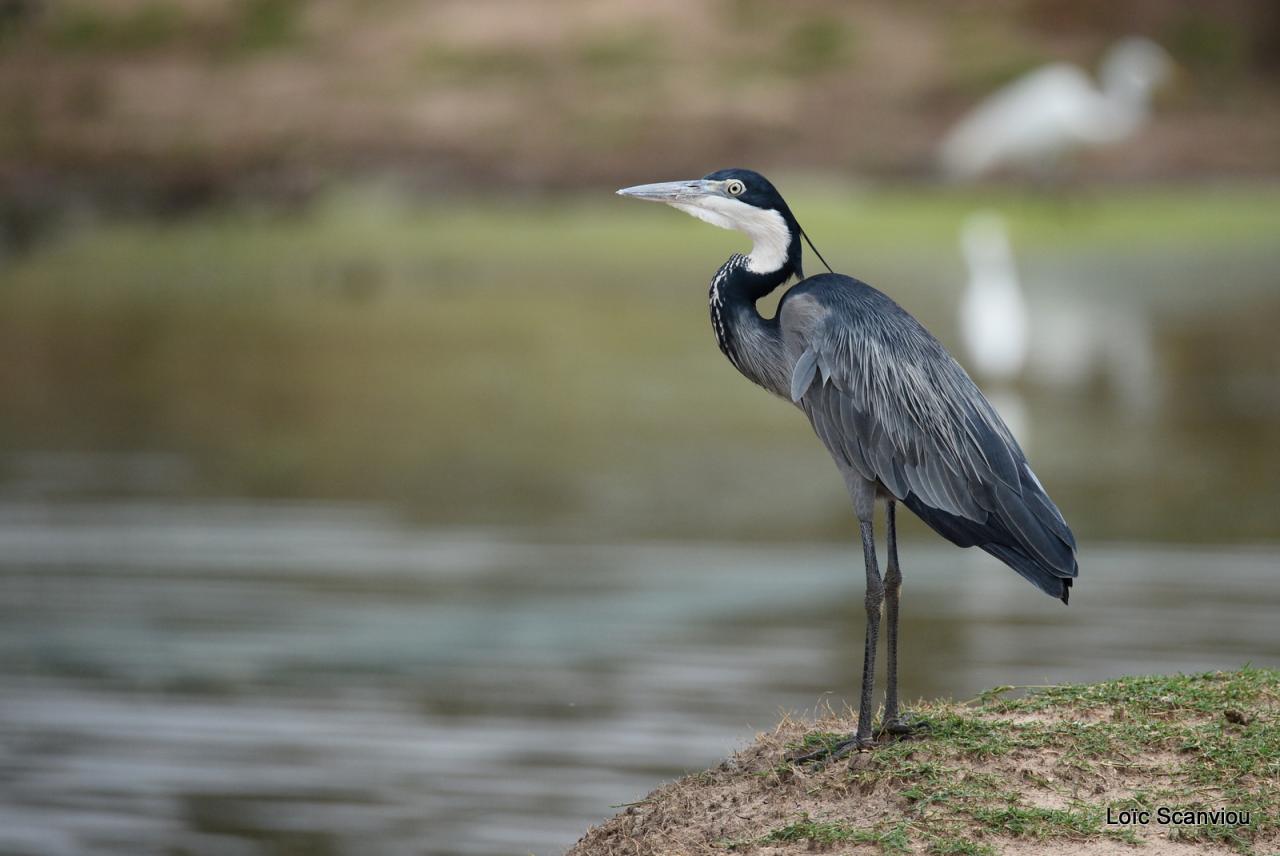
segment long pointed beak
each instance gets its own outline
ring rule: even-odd
[[[701,179],[696,180],[667,182],[639,185],[616,190],[617,195],[652,201],[667,203],[688,201],[714,194],[719,192],[719,183]]]

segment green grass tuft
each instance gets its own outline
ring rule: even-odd
[[[819,822],[813,820],[806,814],[795,822],[772,832],[763,838],[762,842],[811,842],[815,844],[855,843],[878,844],[884,854],[911,853],[910,839],[905,824],[883,827],[861,827],[837,821]]]
[[[937,838],[930,841],[926,848],[926,852],[938,856],[994,856],[996,850],[990,845],[962,838]]]
[[[788,745],[789,749],[801,752],[812,752],[820,749],[829,751],[833,749],[849,736],[832,732],[816,731],[806,734],[802,740]]]

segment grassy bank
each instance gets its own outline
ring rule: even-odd
[[[852,716],[827,716],[816,723],[787,719],[718,767],[663,786],[584,836],[569,856],[610,856],[614,854],[796,854],[809,852],[970,854],[1025,853],[1274,853],[1280,839],[1280,671],[1244,667],[1241,671],[1187,676],[1125,678],[1097,684],[1042,687],[1020,696],[1013,687],[997,688],[970,702],[923,702],[914,709],[930,726],[921,737],[881,744],[850,759],[817,766],[791,763],[789,756],[834,741],[854,728]],[[1220,810],[1248,813],[1248,823],[1220,823],[1214,818],[1185,818],[1173,813]],[[1116,823],[1125,811],[1150,810],[1149,823]]]

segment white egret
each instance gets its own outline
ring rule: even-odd
[[[948,178],[971,181],[1005,166],[1045,174],[1066,154],[1081,149],[1119,142],[1134,135],[1148,119],[1152,92],[1168,78],[1174,66],[1168,54],[1158,45],[1145,38],[1131,36],[1110,48],[1099,68],[1100,87],[1076,64],[1052,63],[1031,72],[991,95],[963,118],[946,135],[940,147],[940,162]]]

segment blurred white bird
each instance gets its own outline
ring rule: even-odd
[[[1168,54],[1158,45],[1146,38],[1132,37],[1113,45],[1099,67],[1099,88],[1079,66],[1056,62],[1031,72],[988,97],[949,131],[940,148],[940,162],[947,176],[954,179],[974,179],[1005,166],[1047,174],[1064,154],[1078,149],[1117,142],[1132,136],[1147,121],[1151,97],[1155,89],[1168,78],[1174,66]]]
[[[961,228],[960,245],[969,269],[969,281],[958,308],[961,337],[975,371],[989,399],[1017,435],[1027,439],[1027,422],[1024,402],[1012,385],[1022,373],[1028,354],[1028,311],[1018,279],[1005,221],[996,212],[981,210],[968,215]]]
[[[1024,379],[1062,389],[1082,389],[1096,378],[1105,379],[1113,396],[1129,412],[1139,416],[1151,413],[1160,403],[1162,384],[1149,320],[1138,308],[1118,301],[1100,302],[1059,283],[1056,297],[1042,293],[1034,305],[1025,295],[1017,271],[1012,246],[1004,219],[994,211],[978,210],[965,218],[960,231],[960,246],[969,270],[968,282],[957,309],[960,338],[969,358],[967,362],[988,398],[1019,437],[1029,437],[1026,406],[1015,385]]]

